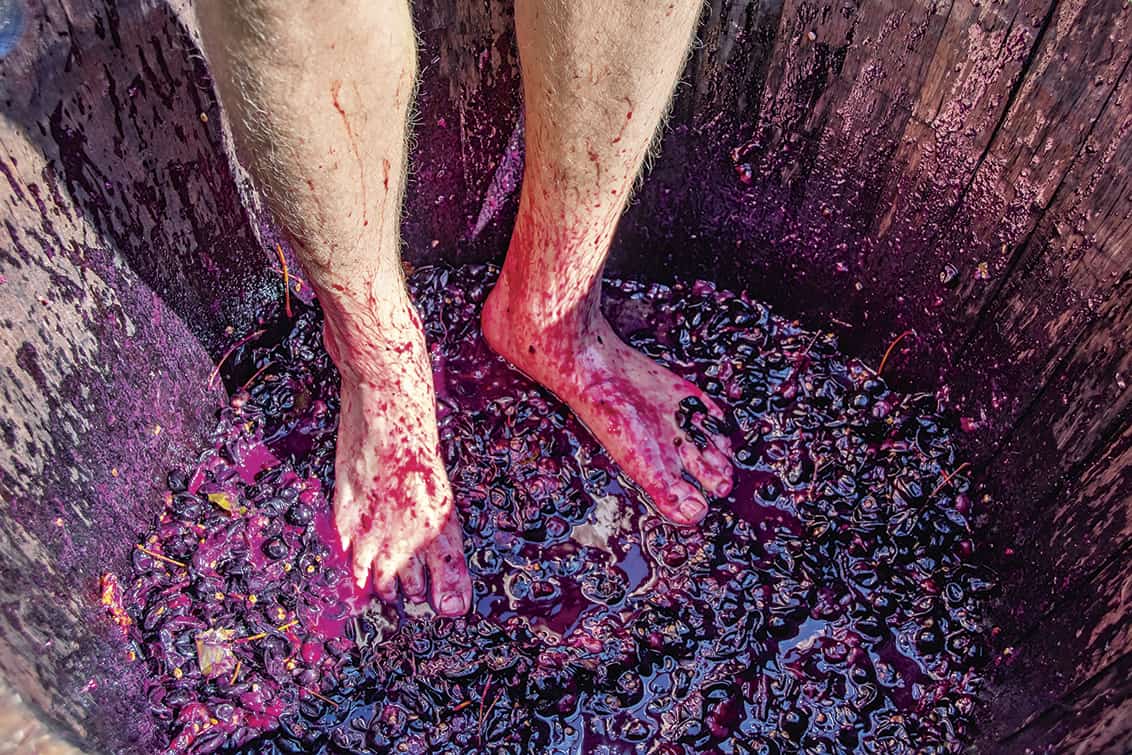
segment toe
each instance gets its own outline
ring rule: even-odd
[[[693,424],[702,430],[707,437],[711,439],[712,443],[721,449],[730,447],[730,441],[727,436],[728,428],[728,421],[725,415],[709,407],[709,413],[695,418]]]
[[[702,452],[702,457],[706,466],[711,470],[711,474],[714,482],[710,485],[705,479],[700,478],[702,482],[712,490],[716,496],[723,497],[728,495],[732,491],[734,469],[729,456],[716,447],[709,447]]]
[[[680,446],[679,453],[682,464],[689,474],[693,476],[703,487],[709,493],[719,496],[725,496],[730,492],[732,472],[731,467],[726,458],[713,446],[709,445],[702,449],[697,448],[692,444],[685,443]]]
[[[709,416],[721,421],[725,419],[726,415],[720,404],[718,403],[695,383],[670,372],[669,374],[673,381],[673,389],[675,393],[686,399],[693,398],[702,403]]]
[[[397,594],[397,574],[390,572],[382,572],[376,565],[374,569],[375,575],[375,590],[379,598],[386,602],[392,602],[396,600]]]
[[[427,584],[425,576],[425,565],[423,559],[418,555],[414,555],[399,573],[400,584],[405,598],[414,602],[420,602],[424,600],[427,589]]]
[[[727,434],[727,420],[720,415],[713,414],[699,415],[693,419],[692,424],[702,435],[703,442],[697,443],[701,450],[714,449],[729,458],[734,453],[731,441]]]
[[[677,524],[688,525],[698,524],[707,514],[707,501],[695,486],[683,479],[665,487],[663,495],[653,497],[660,512]]]
[[[372,538],[363,537],[354,541],[353,546],[353,571],[356,583],[359,588],[364,588],[368,580],[374,559],[377,554],[377,547]]]
[[[353,502],[354,494],[345,474],[336,474],[336,485],[333,504],[335,527],[339,536],[343,552],[349,552],[357,522],[357,509]]]
[[[471,583],[463,550],[462,534],[456,516],[452,515],[440,533],[429,545],[425,553],[425,562],[428,568],[431,585],[431,598],[433,607],[440,615],[452,617],[460,616],[467,612],[471,601]]]
[[[727,434],[726,421],[712,416],[701,418],[699,423],[708,437],[716,448],[726,454],[731,452],[731,441]]]
[[[683,443],[678,448],[678,453],[682,466],[690,475],[701,483],[705,489],[713,491],[715,486],[714,471],[708,464],[703,455],[710,446],[702,450],[693,444]]]

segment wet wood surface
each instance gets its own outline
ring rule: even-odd
[[[895,335],[912,328],[888,376],[896,385],[944,390],[973,430],[966,440],[991,496],[982,516],[1004,589],[995,613],[1000,661],[979,747],[988,753],[1020,748],[1119,752],[1132,750],[1128,677],[1132,648],[1132,204],[1132,11],[1123,0],[877,0],[710,0],[655,164],[618,233],[611,268],[660,278],[697,275],[748,288],[782,313],[837,332],[845,348],[875,362]],[[30,449],[74,466],[59,444],[66,416],[86,427],[104,427],[108,410],[70,401],[51,414],[34,412],[35,369],[19,351],[30,342],[60,365],[52,390],[90,360],[118,360],[125,375],[137,353],[157,352],[178,336],[194,344],[179,362],[160,366],[199,377],[225,346],[225,327],[245,324],[252,302],[280,295],[263,245],[273,232],[244,207],[254,199],[232,169],[213,94],[185,8],[71,0],[35,10],[18,54],[0,61],[5,119],[0,136],[7,162],[0,198],[9,215],[0,260],[23,265],[0,289],[9,398],[0,419],[21,425],[21,445],[0,458],[5,501],[68,500],[60,515],[89,523],[95,480],[31,477],[11,460]],[[509,3],[498,0],[418,0],[414,12],[422,40],[419,124],[403,227],[411,261],[498,259],[505,249],[521,170],[518,74]],[[0,592],[9,607],[0,646],[0,668],[38,692],[30,699],[73,729],[87,730],[93,702],[71,697],[78,674],[47,682],[33,654],[34,601]],[[49,517],[17,517],[0,515],[0,545],[25,554],[12,570],[57,557]],[[122,297],[124,318],[140,324],[129,359],[72,347],[102,339],[109,350],[125,340],[95,323],[92,293]],[[59,637],[74,636],[84,621],[78,598],[50,616]],[[51,589],[78,591],[92,573],[75,567]],[[46,289],[59,325],[43,330],[44,312],[29,305]],[[114,263],[92,274],[83,259],[97,253]],[[89,292],[57,304],[51,287]],[[78,459],[115,463],[86,452],[81,431]],[[84,161],[76,171],[64,163],[78,149]],[[153,295],[153,307],[123,289]]]
[[[139,663],[131,664],[99,605],[99,575],[126,572],[131,546],[160,505],[164,471],[193,454],[224,393],[208,384],[212,364],[232,337],[224,332],[248,327],[242,308],[274,273],[255,267],[253,253],[270,259],[253,235],[224,146],[217,111],[209,123],[210,95],[201,60],[172,8],[52,1],[26,5],[23,37],[0,62],[0,207],[0,554],[0,670],[25,701],[77,739],[90,740],[95,751],[150,751]]]
[[[83,755],[82,751],[64,741],[46,727],[12,690],[0,680],[0,731],[4,738],[0,742],[0,755]]]

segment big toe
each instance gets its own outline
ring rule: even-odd
[[[470,605],[472,592],[470,579],[464,555],[462,537],[458,523],[454,513],[438,536],[428,546],[425,552],[425,560],[430,576],[432,605],[439,615],[450,617],[457,617],[466,613]]]
[[[680,480],[665,487],[662,493],[652,495],[657,507],[662,514],[678,524],[687,525],[698,524],[706,515],[708,509],[707,502],[698,489],[690,483],[684,480]]]

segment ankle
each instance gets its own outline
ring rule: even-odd
[[[340,293],[336,296],[320,299],[325,311],[324,340],[328,352],[344,379],[378,381],[391,374],[405,374],[421,363],[427,365],[427,347],[421,322],[407,293],[385,292],[382,297],[347,295]]]
[[[530,377],[545,384],[558,384],[576,372],[583,361],[590,362],[583,355],[594,348],[600,349],[608,342],[609,327],[597,306],[582,312],[573,310],[564,315],[553,316],[533,303],[508,301],[511,293],[504,285],[499,285],[485,304],[482,319],[482,327],[485,339],[490,347]]]
[[[598,321],[602,319],[600,277],[570,279],[569,272],[549,280],[542,280],[528,271],[505,264],[497,283],[485,307],[485,315],[497,322],[505,322],[512,328],[521,328],[534,334],[558,337],[580,337]]]

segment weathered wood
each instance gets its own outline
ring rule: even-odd
[[[976,330],[986,309],[1017,268],[1025,269],[1033,265],[1032,255],[1040,250],[1029,242],[1049,236],[1050,205],[1080,191],[1080,172],[1088,162],[1103,165],[1113,176],[1110,147],[1121,139],[1121,109],[1127,105],[1128,69],[1132,48],[1122,42],[1128,39],[1132,14],[1115,12],[1105,3],[1060,3],[1041,37],[1033,61],[968,190],[942,243],[951,249],[963,245],[988,264],[989,284],[969,275],[961,280],[959,299],[963,319]],[[1039,219],[1046,220],[1046,227],[1036,234]]]
[[[900,170],[892,174],[884,194],[891,199],[891,208],[879,215],[875,235],[888,241],[887,248],[892,253],[883,263],[915,270],[917,261],[899,253],[904,248],[928,253],[938,238],[949,228],[958,205],[962,202],[995,136],[1013,92],[1027,71],[1026,67],[1052,8],[1045,0],[1022,0],[1002,3],[953,3],[949,9],[946,25],[936,47],[925,82],[916,94],[914,114],[894,161]]]
[[[995,617],[1019,660],[999,675],[987,715],[986,752],[1019,747],[1118,751],[1129,729],[1129,590],[1132,497],[1132,14],[1124,0],[876,0],[710,0],[657,160],[619,231],[610,268],[659,278],[701,275],[751,290],[783,312],[838,331],[846,348],[876,360],[896,333],[912,327],[919,336],[890,362],[893,383],[947,389],[958,410],[978,424],[968,441],[994,496],[985,517],[1005,588]],[[114,741],[114,689],[75,693],[111,649],[72,644],[96,565],[115,557],[95,535],[101,530],[129,538],[133,525],[111,515],[129,495],[141,496],[212,406],[199,381],[226,344],[225,327],[245,328],[257,307],[280,292],[264,244],[273,233],[246,205],[254,199],[233,167],[205,67],[184,9],[129,0],[55,0],[32,9],[28,37],[1,63],[0,194],[8,219],[0,239],[0,348],[5,353],[0,412],[0,551],[13,554],[0,565],[0,666],[28,696],[75,732]],[[422,44],[417,142],[403,228],[410,261],[498,259],[505,250],[522,168],[518,69],[510,3],[505,0],[418,0],[413,9]],[[182,421],[145,434],[156,403]],[[135,396],[160,392],[162,400],[121,414]],[[94,440],[114,415],[115,448]],[[949,263],[959,271],[952,288],[938,277]]]
[[[1110,677],[1116,669],[1128,669],[1132,661],[1132,627],[1126,619],[1132,604],[1132,575],[1128,572],[1126,558],[1115,557],[1088,582],[1077,587],[1056,609],[1049,612],[1018,645],[1012,645],[997,672],[998,699],[994,707],[997,715],[987,723],[988,751],[992,751],[990,741],[1013,746],[1018,738],[1052,745],[1074,725],[1064,713],[1081,706],[1097,695],[1113,695],[1109,702],[1116,706],[1129,691],[1126,676],[1118,682]],[[1049,738],[1039,738],[1036,732],[1044,730]],[[1126,722],[1125,734],[1132,729],[1132,722]]]
[[[997,745],[999,751],[1024,752],[1046,751],[1095,755],[1125,755],[1132,750],[1132,656],[1126,655],[1066,695],[1054,705],[1026,722],[1022,728],[1004,737]]]
[[[4,733],[4,741],[0,741],[0,755],[69,755],[84,755],[81,751],[61,740],[46,728],[35,715],[9,687],[0,680],[0,732]]]
[[[998,519],[1000,540],[1017,540],[1019,589],[1012,616],[1021,628],[1029,625],[1036,611],[1063,587],[1090,579],[1090,570],[1132,541],[1128,528],[1132,458],[1128,454],[1128,419],[1132,401],[1128,376],[1132,370],[1132,260],[1125,238],[1132,229],[1132,189],[1125,168],[1132,159],[1132,134],[1126,109],[1132,78],[1127,66],[1119,83],[1046,214],[1034,232],[1023,259],[985,320],[1002,337],[993,347],[1017,356],[1009,371],[1028,391],[1009,391],[1016,418],[991,465],[998,473],[995,483],[1004,509]],[[1052,510],[1046,528],[1020,531],[1008,523]],[[1029,334],[1036,347],[1021,349]],[[975,345],[985,354],[991,347]]]
[[[5,211],[0,237],[0,627],[0,670],[27,700],[71,733],[108,751],[128,747],[152,752],[140,689],[140,664],[131,664],[98,608],[99,574],[125,569],[129,545],[159,507],[163,471],[191,455],[222,394],[207,387],[213,359],[226,346],[226,327],[246,328],[255,312],[246,305],[256,257],[267,259],[243,203],[220,136],[220,119],[201,64],[177,15],[164,5],[148,11],[137,5],[54,3],[27,5],[26,30],[17,48],[0,62],[0,101],[4,102],[0,144],[0,202]],[[260,287],[279,285],[269,272],[260,270]]]
[[[517,208],[517,187],[522,164],[520,155],[508,156],[506,148],[516,132],[520,112],[519,71],[511,4],[506,2],[413,2],[415,24],[424,42],[420,63],[415,142],[429,147],[414,151],[408,184],[402,232],[406,242],[406,257],[417,263],[495,259],[506,248],[511,221]],[[489,191],[494,180],[504,188]]]
[[[1077,39],[1080,44],[1112,62],[1107,75],[1099,73],[1088,82],[1095,95],[1084,103],[1077,97],[1075,114],[1059,119],[1072,136],[1082,131],[1080,142],[1070,139],[1058,146],[1063,154],[1074,143],[1077,151],[1070,160],[1054,160],[1051,180],[1028,202],[1044,209],[1036,221],[1015,229],[1004,223],[979,249],[1000,268],[1001,286],[971,299],[969,311],[973,316],[966,346],[984,359],[995,351],[1015,355],[1009,376],[1024,386],[1009,391],[1004,385],[990,390],[1010,394],[1007,412],[1017,418],[1041,412],[1041,396],[1055,393],[1045,389],[1071,368],[1070,361],[1091,365],[1078,394],[1117,388],[1106,408],[1079,399],[1063,410],[1077,417],[1058,419],[1058,471],[1066,471],[1098,448],[1104,434],[1076,432],[1086,413],[1097,428],[1105,427],[1123,412],[1117,377],[1121,372],[1118,356],[1127,350],[1132,331],[1123,303],[1128,302],[1125,275],[1132,264],[1127,241],[1132,235],[1132,184],[1124,168],[1132,157],[1132,125],[1127,104],[1132,93],[1132,51],[1125,45],[1117,46],[1121,36],[1131,39],[1132,14],[1124,14],[1124,25],[1090,24],[1103,42]],[[1018,244],[1013,262],[993,253],[996,243],[1006,252]],[[1006,176],[999,183],[1026,186],[1028,176]],[[1079,70],[1106,69],[1081,60]],[[997,434],[1000,439],[1013,425],[1004,425]],[[972,362],[960,359],[964,368]]]
[[[1007,563],[1008,575],[1018,581],[1010,602],[1002,604],[1000,622],[1011,628],[1006,641],[1016,642],[1039,626],[1048,614],[1068,610],[1059,607],[1080,589],[1097,579],[1096,572],[1106,559],[1111,562],[1117,554],[1128,554],[1132,545],[1132,428],[1125,427],[1123,433],[1111,441],[1103,453],[1065,480],[1066,487],[1055,499],[1049,519],[1044,527],[1014,528],[1008,541],[1017,554]],[[1132,615],[1131,602],[1124,606],[1124,617]],[[1118,653],[1132,648],[1115,648]]]

